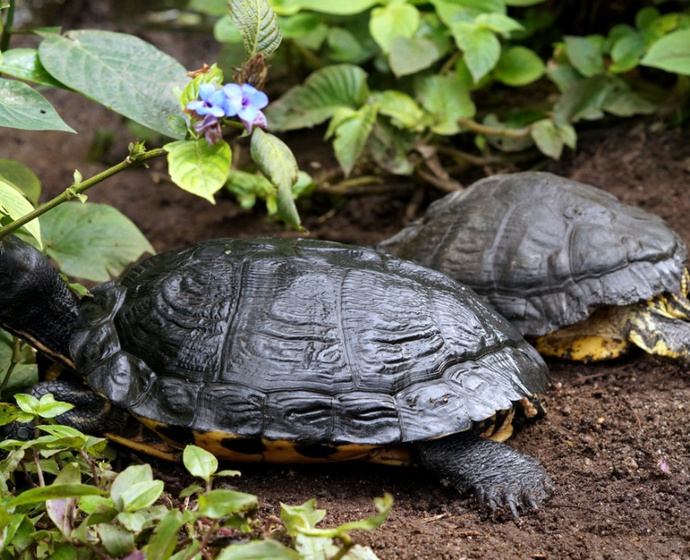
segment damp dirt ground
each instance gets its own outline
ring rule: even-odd
[[[388,521],[376,531],[355,533],[357,541],[371,546],[381,559],[686,559],[690,557],[690,372],[637,352],[616,362],[592,365],[549,361],[554,387],[542,397],[549,415],[515,434],[509,444],[538,458],[553,477],[557,489],[541,510],[515,521],[504,513],[491,514],[477,507],[472,497],[461,496],[421,470],[360,464],[301,466],[239,466],[243,476],[232,483],[236,489],[258,495],[262,515],[279,514],[280,503],[299,504],[313,497],[328,511],[324,524],[337,524],[374,514],[373,499],[388,491],[396,500]],[[690,244],[690,134],[654,121],[635,121],[582,131],[576,151],[565,154],[560,162],[534,161],[541,168],[609,190],[626,202],[660,215]],[[268,235],[296,235],[265,216],[261,210],[243,211],[223,194],[214,206],[171,185],[161,162],[155,161],[148,170],[136,169],[120,174],[89,192],[90,200],[115,205],[139,226],[158,251],[213,237]],[[45,199],[62,191],[70,182],[75,168],[86,178],[123,158],[132,135],[117,116],[68,92],[50,91],[45,93],[78,135],[0,130],[0,157],[16,159],[30,166],[42,180]],[[421,212],[430,199],[441,195],[430,190],[420,199],[416,185],[390,181],[389,195],[335,197],[320,193],[301,209],[311,237],[368,245],[388,237]],[[330,147],[322,141],[323,129],[286,137],[298,155],[302,168],[317,174],[334,168]],[[180,52],[178,40],[164,33],[149,32],[142,35],[193,68],[214,60],[214,43],[201,43]],[[86,161],[98,131],[111,131],[113,141],[96,161]],[[458,179],[466,184],[482,175],[528,168],[507,164],[477,169]],[[174,483],[177,470],[159,463],[158,472]]]

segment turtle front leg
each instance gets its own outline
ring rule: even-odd
[[[90,389],[83,383],[59,379],[38,383],[27,392],[39,399],[50,392],[56,400],[73,404],[74,408],[56,417],[55,420],[60,424],[72,427],[86,434],[105,437],[111,441],[158,458],[170,461],[177,461],[181,451],[170,446],[126,411],[114,405]],[[20,435],[27,431],[20,429],[17,433],[19,439],[29,439]]]
[[[456,434],[447,437],[415,444],[415,459],[419,465],[433,472],[463,493],[470,491],[474,492],[480,504],[488,503],[492,511],[507,505],[515,519],[519,518],[518,510],[537,510],[541,502],[548,497],[554,487],[547,472],[537,460],[506,445],[470,434]]]

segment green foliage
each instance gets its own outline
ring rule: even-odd
[[[218,477],[240,475],[235,471],[218,471],[218,461],[205,450],[189,445],[183,452],[184,464],[191,474],[204,480],[206,487],[195,486],[188,488],[186,504],[171,508],[174,498],[164,493],[164,483],[156,479],[149,464],[130,466],[115,474],[104,456],[104,440],[85,435],[70,427],[46,424],[73,406],[55,401],[49,394],[37,399],[31,395],[17,394],[18,408],[0,409],[0,424],[31,421],[46,434],[28,442],[5,440],[0,447],[8,452],[0,467],[0,527],[3,553],[15,558],[53,559],[62,558],[148,557],[157,559],[207,557],[223,558],[319,559],[338,554],[342,558],[377,558],[369,548],[354,546],[348,534],[353,529],[375,529],[385,520],[391,505],[390,496],[377,501],[378,515],[360,522],[349,523],[334,529],[314,529],[323,516],[320,509],[314,514],[314,501],[292,509],[285,519],[285,530],[294,542],[294,549],[286,547],[262,532],[266,525],[256,518],[257,496],[228,489],[213,489],[213,481]],[[253,540],[242,544],[230,544],[219,550],[210,544],[215,535],[233,536],[236,541]],[[34,487],[27,488],[18,481],[28,477]],[[334,537],[343,544],[336,546]]]

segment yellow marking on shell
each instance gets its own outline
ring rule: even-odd
[[[541,355],[577,361],[588,362],[617,358],[629,350],[630,344],[628,340],[607,338],[602,336],[577,334],[573,333],[569,336],[557,335],[563,331],[559,331],[555,333],[541,337],[535,341],[535,347]]]

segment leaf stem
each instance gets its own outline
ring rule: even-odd
[[[132,166],[140,164],[148,160],[163,156],[167,153],[165,149],[161,148],[151,150],[139,153],[131,153],[126,159],[114,166],[86,180],[73,184],[62,193],[29,213],[1,228],[0,229],[0,239],[34,219],[42,215],[60,204],[77,197],[88,189],[110,177]]]
[[[15,5],[15,0],[9,0],[9,6],[7,10],[7,15],[3,27],[2,35],[0,39],[0,52],[4,52],[8,49],[9,45],[10,38],[12,34],[12,28],[14,19]]]
[[[531,128],[530,126],[518,129],[503,127],[495,127],[487,126],[465,118],[460,118],[457,122],[461,125],[476,133],[486,135],[494,135],[509,138],[521,138],[529,136],[531,132]]]

